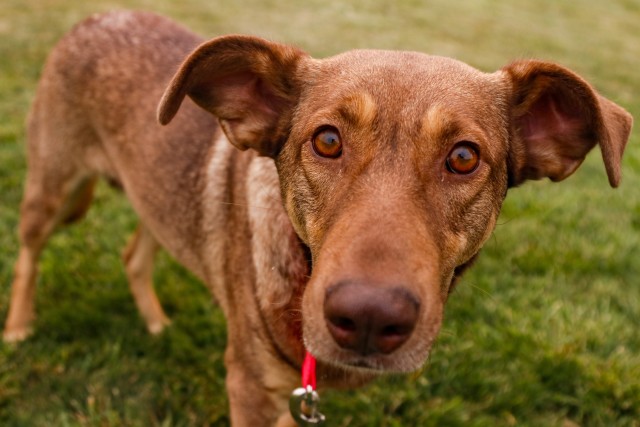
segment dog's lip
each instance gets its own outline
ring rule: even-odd
[[[354,360],[342,361],[331,361],[331,365],[349,371],[354,371],[378,375],[390,372],[383,367],[381,367],[379,363],[362,358],[352,359]]]
[[[319,359],[320,361],[337,368],[347,371],[359,372],[367,374],[381,375],[384,374],[401,373],[406,371],[389,365],[388,361],[381,360],[381,357],[371,356],[350,355],[350,357],[325,359],[321,357]]]
[[[365,360],[360,359],[350,362],[347,363],[347,366],[355,368],[359,370],[363,369],[370,372],[382,373],[386,372],[386,370],[379,367],[374,366],[369,362]]]
[[[396,360],[390,360],[386,357],[382,358],[373,356],[375,357],[358,356],[339,359],[334,358],[327,360],[318,357],[318,360],[336,368],[338,368],[344,371],[376,376],[397,374],[400,375],[407,374],[421,370],[428,361],[430,357],[431,352],[430,349],[422,362],[418,364],[410,363],[406,365],[403,363],[398,364]]]

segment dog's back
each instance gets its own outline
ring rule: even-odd
[[[79,184],[100,175],[124,189],[135,208],[151,228],[161,230],[158,237],[168,248],[177,248],[175,255],[188,264],[194,256],[189,247],[178,243],[182,236],[195,234],[193,230],[182,229],[199,224],[192,216],[197,215],[201,182],[198,173],[205,161],[217,126],[213,117],[192,105],[178,118],[179,123],[166,127],[157,126],[155,117],[157,104],[167,84],[185,56],[199,44],[201,39],[173,22],[152,13],[121,11],[89,18],[75,27],[54,49],[45,67],[29,122],[29,162],[40,166],[29,169],[30,179],[50,186],[46,192],[55,197],[61,187],[80,188]],[[159,189],[172,196],[173,220],[170,227],[157,212],[166,211],[167,200],[158,194]],[[79,216],[73,207],[69,205],[67,216]]]

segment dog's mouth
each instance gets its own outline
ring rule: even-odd
[[[304,258],[306,262],[307,270],[308,274],[307,277],[311,279],[313,272],[313,258],[311,250],[309,246],[307,245],[298,237],[299,242],[300,246],[301,247],[304,254]]]
[[[411,351],[388,355],[373,355],[365,356],[349,352],[337,351],[334,349],[323,351],[323,348],[317,348],[312,345],[307,347],[321,362],[345,372],[370,376],[377,376],[387,374],[406,374],[421,369],[429,358],[432,339],[426,349],[421,349],[417,352]]]

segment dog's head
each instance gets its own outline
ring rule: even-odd
[[[317,358],[334,364],[383,371],[409,371],[421,367],[440,328],[444,304],[458,275],[470,264],[494,228],[507,189],[529,179],[563,180],[575,171],[593,147],[599,143],[611,186],[619,184],[621,158],[633,122],[628,112],[597,94],[584,80],[565,68],[547,62],[519,61],[488,75],[455,60],[410,52],[354,51],[319,61],[296,49],[251,37],[232,36],[215,39],[199,47],[183,64],[164,96],[159,109],[160,122],[169,123],[186,95],[218,118],[229,140],[240,149],[250,148],[275,159],[280,178],[283,201],[296,232],[312,253],[313,271],[302,300],[303,329],[306,346]]]

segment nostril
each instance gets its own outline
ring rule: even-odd
[[[374,335],[375,345],[377,349],[380,353],[387,354],[391,353],[406,341],[410,335],[413,329],[413,324],[411,325],[388,325],[383,327]]]
[[[346,317],[338,316],[329,318],[327,324],[328,328],[335,341],[343,348],[355,349],[358,345],[359,335],[357,324],[351,319]]]
[[[356,324],[353,320],[346,317],[335,317],[328,320],[337,328],[343,330],[347,332],[355,332],[357,328]]]
[[[404,335],[410,332],[412,328],[406,327],[407,326],[393,325],[389,325],[384,327],[383,327],[379,334],[382,336],[395,336]]]

